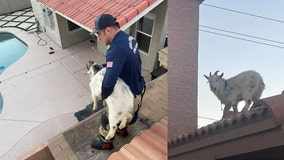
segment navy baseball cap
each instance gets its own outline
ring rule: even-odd
[[[113,15],[108,14],[102,14],[96,18],[94,23],[95,27],[95,29],[92,33],[91,31],[91,35],[93,35],[97,33],[101,30],[106,29],[104,28],[112,26],[116,24],[117,24],[116,20],[117,19],[112,16]]]

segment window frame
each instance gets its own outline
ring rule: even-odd
[[[139,41],[138,38],[138,34],[139,34],[149,37],[150,39],[149,45],[147,50],[148,50],[147,52],[143,50],[140,49],[140,46],[138,42],[138,46],[139,52],[140,52],[146,55],[150,54],[149,53],[150,48],[153,35],[154,28],[155,24],[156,15],[151,13],[148,13],[145,15],[140,19],[136,22],[136,29],[135,33],[136,33],[135,37],[137,41]],[[142,31],[144,29],[139,30],[141,29],[137,29],[139,28],[139,24],[142,18],[147,18],[151,20],[153,20],[153,24],[151,32],[151,35],[147,33]]]

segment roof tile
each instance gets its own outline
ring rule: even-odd
[[[140,159],[142,160],[149,159],[140,149],[130,144],[126,144],[125,146],[121,148],[119,152],[120,152],[130,159],[130,160],[135,159]],[[111,155],[108,160],[115,160],[117,159],[113,159],[112,156],[113,155]]]
[[[94,19],[92,17],[93,21],[90,20],[90,21],[84,23],[85,27],[86,25],[87,27],[92,29],[93,31],[94,27]]]
[[[66,4],[65,4],[63,5],[62,5],[57,8],[56,7],[56,11],[61,12],[59,13],[64,13],[66,9],[67,10],[69,8],[70,8],[72,7]]]
[[[112,154],[111,157],[113,157],[108,159],[111,160],[109,159],[118,160],[132,160],[136,158],[134,157],[130,157],[132,158],[127,157],[125,153],[124,155],[122,152],[116,152]]]
[[[73,2],[73,7],[78,9],[83,6],[87,6],[85,4],[87,3],[83,1],[78,1],[74,3]]]
[[[157,1],[155,0],[147,0],[150,4],[151,5],[155,2]]]
[[[107,11],[102,8],[98,8],[94,10],[89,12],[89,13],[95,17],[99,16],[101,14],[106,12]],[[94,17],[94,19],[95,19],[95,18]]]
[[[128,8],[129,10],[129,6],[123,5],[113,8],[114,10],[112,11],[121,15],[119,16],[123,16],[123,14],[122,13],[126,11]]]
[[[140,13],[148,7],[149,5],[147,1],[142,1],[142,2],[138,4],[133,8],[135,8],[139,11],[137,12]]]
[[[104,5],[108,5],[110,1],[101,1],[95,5],[97,6],[95,7],[103,7]]]
[[[138,5],[139,4],[145,0],[132,0],[132,2],[128,3],[129,6],[134,7]]]
[[[114,2],[110,2],[106,5],[102,6],[102,8],[105,8],[103,9],[108,10],[115,6],[119,5],[118,4]]]
[[[166,156],[166,155],[162,153],[149,142],[147,140],[147,142],[142,139],[141,136],[139,136],[135,138],[131,141],[131,145],[136,147],[137,148],[142,148],[142,150],[141,150],[143,153],[144,154],[148,157],[150,158],[148,159],[162,159],[160,158]]]
[[[136,9],[131,7],[132,8],[129,8],[122,13],[122,15],[127,19],[127,23],[128,22],[132,19],[138,14]]]
[[[161,154],[166,155],[167,153],[167,148],[163,146],[165,146],[167,145],[167,141],[166,143],[163,143],[160,141],[164,139],[159,138],[155,139],[157,138],[154,138],[158,136],[153,136],[150,134],[156,134],[152,132],[145,132],[143,133],[142,133],[140,137],[144,140],[142,141],[150,142],[148,143],[152,145],[150,146],[153,146],[158,149],[158,150]],[[160,144],[162,143],[163,145]],[[166,140],[165,138],[164,140]]]
[[[74,8],[70,8],[69,10],[64,11],[64,15],[65,13],[68,17],[73,18],[80,13],[82,12],[80,11],[79,10]]]
[[[161,159],[159,160],[167,159],[168,152],[167,145],[167,130],[168,120],[167,116],[166,116],[158,122],[154,124],[151,128],[146,130],[139,136],[134,138],[130,143],[123,146],[119,151],[112,154],[109,158],[109,160],[124,159],[130,159],[128,160],[137,159],[141,160],[146,159]]]
[[[83,5],[78,8],[78,9],[84,12],[90,12],[90,10],[93,10],[93,6],[91,5]]]
[[[66,4],[70,6],[74,7],[74,6],[77,2],[77,0],[68,0],[70,1],[65,1],[65,5]]]
[[[63,2],[59,1],[47,1],[46,5],[51,8],[56,8],[63,4]]]
[[[117,21],[120,25],[121,26],[122,26],[127,23],[127,21],[126,17],[119,17],[118,16]]]
[[[87,3],[95,5],[97,3],[101,1],[99,0],[88,0]]]
[[[90,26],[90,28],[93,27],[94,25],[94,21],[93,16],[90,16],[86,18],[85,17],[84,21],[80,21],[83,22],[81,23],[87,26]],[[92,29],[93,29],[94,28],[92,28]]]
[[[280,95],[273,96],[271,97],[265,98],[260,101],[255,105],[254,106],[260,105],[264,105],[271,109],[271,112],[273,112],[274,118],[276,122],[280,124],[284,124],[284,114],[283,116],[284,110],[284,94],[280,94]]]
[[[74,16],[73,18],[74,20],[79,22],[80,20],[85,18],[85,20],[87,16],[88,17],[90,16],[85,12],[80,12],[79,14]]]

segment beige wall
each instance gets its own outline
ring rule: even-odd
[[[61,38],[61,47],[64,48],[65,48],[78,43],[79,42],[86,40],[90,38],[90,32],[89,32],[82,28],[74,30],[74,31],[69,32],[68,30],[68,26],[67,19],[57,14],[56,13],[57,23],[59,32],[58,36],[59,34]]]
[[[31,5],[30,0],[0,0],[0,15],[6,13],[8,13],[23,9],[31,7]]]
[[[179,0],[178,3],[174,1],[168,1],[168,34],[169,38],[168,49],[169,54],[168,61],[168,114],[169,116],[168,133],[169,140],[187,133],[197,128],[197,85],[198,63],[198,35],[199,13],[199,0]]]

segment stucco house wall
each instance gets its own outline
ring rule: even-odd
[[[86,40],[90,38],[90,32],[89,32],[82,28],[77,29],[73,31],[68,31],[67,19],[58,14],[56,14],[56,17],[58,25],[59,33],[61,40],[61,47],[64,48],[71,46],[78,43],[79,42]]]

